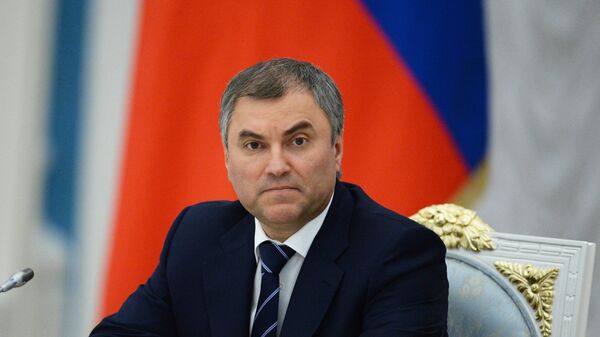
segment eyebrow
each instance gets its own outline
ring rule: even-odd
[[[260,140],[262,140],[265,138],[261,135],[256,133],[249,130],[244,129],[239,132],[239,137],[240,139],[247,138],[252,138]]]
[[[300,130],[305,129],[311,129],[313,128],[312,124],[307,121],[300,121],[285,131],[283,135],[288,136],[295,133]],[[239,132],[239,138],[242,139],[247,138],[251,138],[260,140],[264,140],[264,136],[261,135],[252,131],[245,129],[244,129]]]
[[[313,128],[312,124],[307,121],[301,121],[297,123],[284,132],[284,135],[288,136],[300,130],[305,129],[311,129]]]

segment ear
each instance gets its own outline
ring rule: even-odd
[[[229,172],[229,168],[228,161],[229,157],[228,150],[227,146],[224,143],[223,145],[224,157],[224,161],[227,172]]]
[[[343,138],[344,130],[340,131],[340,135],[336,137],[336,139],[334,143],[334,150],[335,154],[336,166],[338,172],[341,172],[341,163],[343,155]]]

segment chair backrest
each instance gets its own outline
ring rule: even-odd
[[[595,244],[582,241],[566,240],[495,232],[472,211],[453,204],[427,206],[410,218],[431,229],[442,238],[448,250],[446,260],[448,269],[449,293],[448,332],[451,337],[472,337],[495,336],[562,337],[585,336],[592,279]]]

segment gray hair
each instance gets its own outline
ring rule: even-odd
[[[309,63],[286,58],[279,58],[259,63],[238,73],[228,84],[221,100],[219,119],[220,131],[224,146],[228,147],[227,137],[233,111],[238,99],[245,96],[261,99],[280,98],[293,89],[305,89],[310,92],[318,105],[325,113],[330,123],[332,134],[332,145],[342,132],[344,121],[343,105],[341,95],[334,81],[327,74],[317,67]]]

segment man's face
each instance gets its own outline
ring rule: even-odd
[[[281,229],[298,229],[319,214],[326,207],[335,185],[336,173],[340,168],[343,148],[340,136],[332,146],[330,124],[325,114],[315,102],[311,94],[303,90],[292,90],[284,96],[274,99],[257,99],[249,97],[239,97],[231,118],[228,135],[228,147],[225,151],[227,169],[229,178],[240,201],[246,209],[265,225]]]

